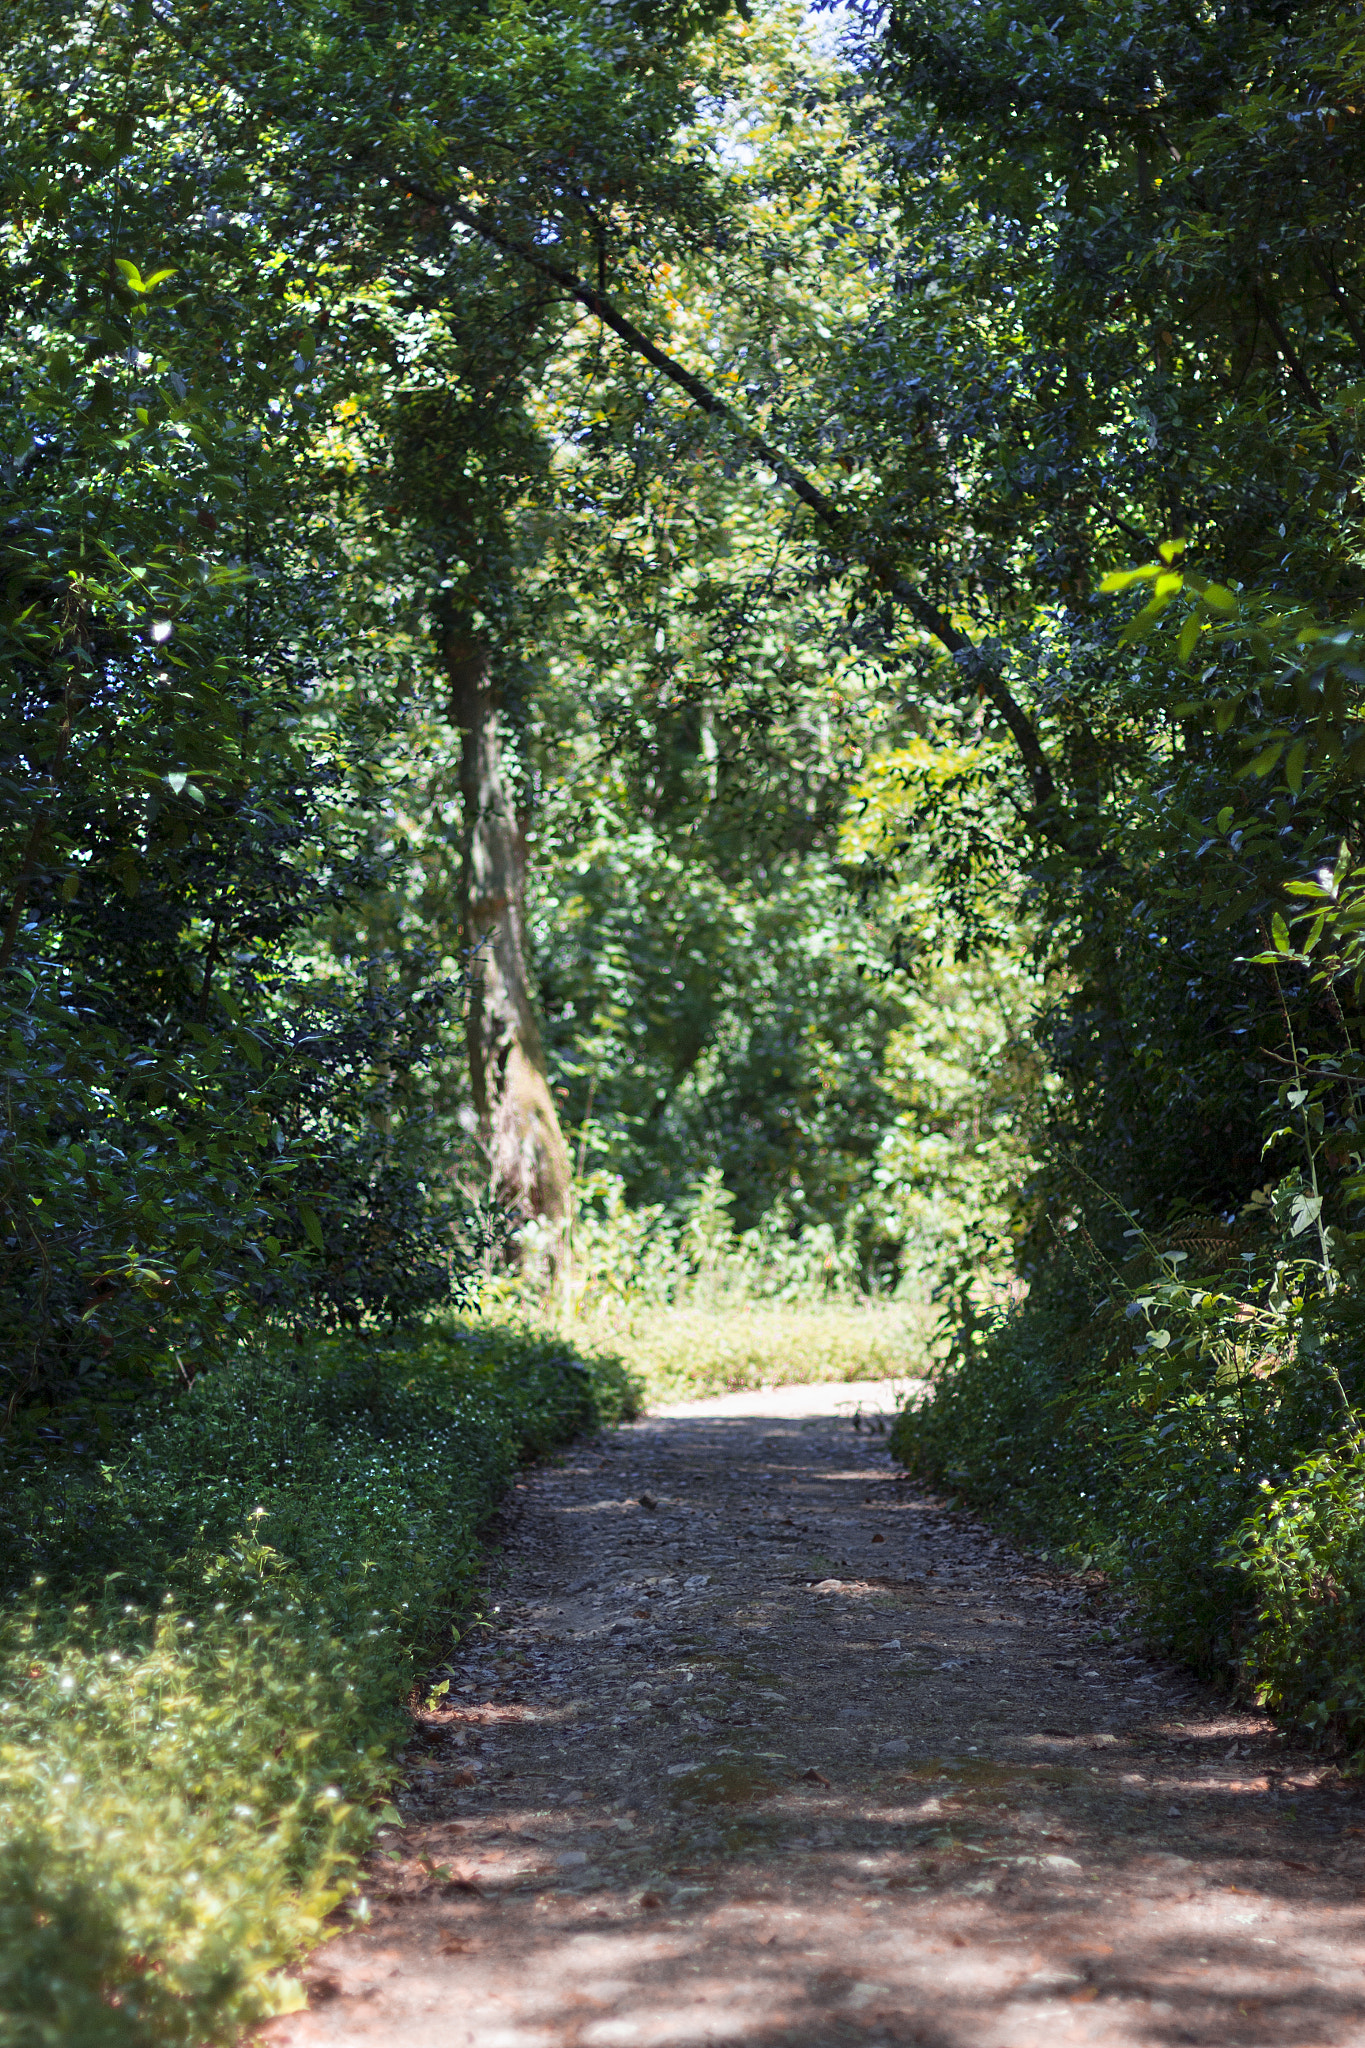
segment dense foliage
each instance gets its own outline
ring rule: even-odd
[[[118,1571],[139,1656],[185,1663],[179,1620],[158,1648],[137,1635],[145,1603],[230,1578],[244,1514],[270,1513],[240,1557],[336,1558],[291,1592],[340,1651],[298,1652],[316,1674],[357,1653],[344,1563],[391,1517],[415,1602],[448,1600],[459,1573],[430,1530],[428,1481],[481,1504],[511,1453],[435,1410],[429,1380],[365,1382],[345,1331],[422,1359],[434,1315],[471,1290],[617,1326],[661,1382],[777,1371],[799,1306],[810,1359],[897,1361],[923,1321],[867,1312],[938,1290],[952,1360],[933,1404],[901,1425],[901,1451],[1042,1540],[1105,1563],[1187,1657],[1253,1684],[1285,1714],[1362,1739],[1361,1387],[1365,676],[1359,473],[1365,358],[1360,28],[1326,5],[999,12],[932,0],[840,13],[840,56],[792,9],[592,4],[16,0],[1,64],[5,419],[0,431],[0,1000],[4,1006],[0,1357],[17,1555],[71,1595]],[[264,1457],[290,1436],[297,1479],[267,1502]],[[242,1358],[272,1357],[248,1421]],[[363,1467],[371,1507],[327,1516]],[[224,1452],[218,1483],[196,1461],[200,1429]]]
[[[476,1628],[477,1532],[521,1460],[630,1410],[631,1389],[620,1369],[524,1332],[455,1325],[407,1348],[342,1335],[279,1351],[251,1351],[146,1417],[116,1464],[69,1466],[60,1483],[23,1455],[3,1466],[4,1607],[0,1609],[0,2030],[7,2043],[89,2043],[91,2048],[233,2040],[290,1990],[274,1974],[353,1888],[359,1858],[380,1823],[410,1723],[401,1709],[423,1655],[437,1654],[452,1613]]]
[[[86,1418],[149,1381],[190,1380],[254,1313],[338,1318],[411,1310],[451,1291],[450,1246],[403,1125],[406,1078],[441,1032],[449,990],[401,990],[379,956],[322,975],[304,943],[318,916],[378,878],[366,820],[374,808],[373,739],[360,720],[311,713],[339,659],[354,660],[309,444],[316,341],[295,265],[279,241],[280,205],[261,202],[250,122],[143,8],[105,10],[18,7],[7,22],[3,524],[5,689],[0,704],[6,1125],[0,1282],[5,1412],[37,1423],[75,1402]]]
[[[1095,1556],[1124,1577],[1178,1648],[1210,1669],[1241,1667],[1281,1711],[1362,1734],[1351,1641],[1361,1613],[1350,1495],[1359,1458],[1359,965],[1354,908],[1360,824],[1358,441],[1360,254],[1350,199],[1363,169],[1352,95],[1359,43],[1327,9],[1182,19],[966,21],[941,8],[903,11],[881,51],[891,88],[885,117],[916,195],[933,194],[922,279],[952,290],[960,354],[944,379],[941,323],[920,289],[910,318],[888,323],[902,377],[933,343],[942,459],[958,482],[951,572],[964,601],[993,626],[1054,764],[1017,876],[1045,930],[1051,987],[1036,1033],[1056,1082],[1015,1207],[1016,1258],[1030,1296],[991,1333],[964,1319],[956,1368],[930,1413],[903,1427],[902,1446],[1036,1532]],[[1144,600],[1121,634],[1096,600],[1096,585]],[[1097,570],[1137,551],[1138,568],[1100,580]],[[947,469],[927,463],[942,508]]]

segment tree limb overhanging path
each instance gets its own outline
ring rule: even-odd
[[[643,2048],[839,2048],[840,2043],[951,2048],[1171,2048],[1353,2048],[1365,2042],[1365,1814],[1356,1791],[1249,1713],[1111,1638],[1094,1591],[1027,1561],[894,1469],[877,1434],[849,1427],[856,1389],[793,1388],[679,1409],[589,1442],[524,1477],[509,1508],[490,1626],[431,1677],[406,1762],[401,1824],[379,1837],[360,1911],[303,1971],[310,2007],[261,2030],[275,2048]]]
[[[856,556],[862,554],[848,519],[835,500],[702,379],[665,350],[616,306],[606,293],[533,242],[502,227],[484,211],[389,164],[386,177],[395,189],[448,216],[509,259],[550,283],[557,292],[598,318],[629,350],[675,385],[707,416],[723,421],[733,436],[781,481]],[[997,711],[1018,748],[1038,814],[1046,811],[1056,799],[1055,777],[1034,724],[1005,682],[991,650],[978,645],[927,597],[881,563],[867,562],[881,589],[905,606],[922,631],[939,642],[968,680]],[[155,15],[161,27],[189,50],[195,39],[161,10]],[[248,89],[244,80],[221,73],[210,61],[208,69],[240,92]]]
[[[705,415],[718,420],[814,514],[825,528],[857,552],[849,520],[836,501],[703,380],[654,341],[599,288],[528,241],[507,232],[483,212],[426,185],[394,173],[394,183],[425,204],[442,211],[515,262],[519,262],[600,320],[626,347],[680,389]],[[1032,721],[1003,680],[988,651],[976,646],[962,629],[903,578],[877,568],[877,580],[886,593],[904,605],[922,631],[936,639],[1000,715],[1020,752],[1036,806],[1041,810],[1056,794],[1051,768]]]

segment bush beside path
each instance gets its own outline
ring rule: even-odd
[[[730,2038],[791,2048],[880,2041],[948,2048],[1034,2048],[1037,2042],[1351,2045],[1365,2040],[1362,1805],[1332,1769],[1286,1743],[1270,1722],[1141,1654],[1106,1609],[1096,1582],[1044,1569],[893,1465],[869,1397],[840,1385],[682,1407],[587,1441],[517,1482],[486,1630],[432,1673],[407,1755],[398,1815],[365,1863],[363,1892],[301,1974],[309,2006],[262,2029],[270,2048],[395,2044],[408,2048],[683,2048]]]
[[[628,1411],[632,1386],[611,1360],[582,1358],[561,1340],[504,1325],[469,1323],[431,1329],[423,1342],[387,1340],[379,1333],[246,1348],[170,1404],[145,1403],[114,1440],[109,1416],[90,1413],[88,1436],[60,1458],[36,1436],[8,1443],[0,1471],[0,2040],[6,2048],[208,2048],[298,1993],[278,1969],[322,1934],[375,1834],[411,1723],[402,1708],[422,1660],[476,1609],[483,1525],[524,1461]]]

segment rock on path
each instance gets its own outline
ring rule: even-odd
[[[1331,1772],[1279,1741],[1269,1724],[1096,1634],[1100,1615],[1083,1585],[1040,1570],[893,1469],[875,1427],[850,1427],[849,1404],[875,1409],[879,1391],[835,1386],[693,1404],[586,1443],[524,1476],[506,1515],[493,1631],[448,1666],[449,1691],[418,1717],[400,1828],[382,1836],[365,1891],[370,1915],[313,1955],[304,1973],[310,2006],[261,2030],[273,2048],[359,2043],[407,2048],[820,2048],[880,2042],[939,2048],[1036,2048],[1042,2044],[1365,2046],[1365,1809]]]

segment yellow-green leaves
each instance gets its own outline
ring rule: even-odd
[[[1101,595],[1118,595],[1144,583],[1153,586],[1150,599],[1119,634],[1119,645],[1135,645],[1149,638],[1158,621],[1178,596],[1189,594],[1195,601],[1181,626],[1177,640],[1177,660],[1184,666],[1212,620],[1236,615],[1240,601],[1234,591],[1195,572],[1174,567],[1186,549],[1184,540],[1162,542],[1158,560],[1134,569],[1110,572],[1097,585]]]
[[[177,274],[173,267],[164,267],[153,272],[144,278],[136,265],[130,260],[116,257],[112,263],[125,289],[137,296],[144,296],[165,280]]]

